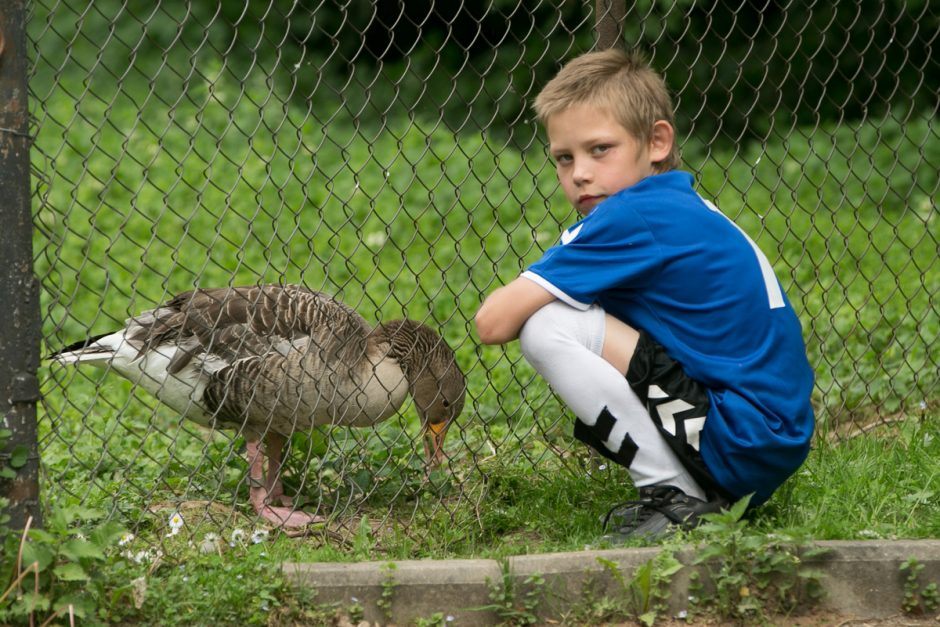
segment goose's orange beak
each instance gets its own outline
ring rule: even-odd
[[[424,432],[424,443],[428,464],[433,467],[441,464],[444,458],[443,447],[444,440],[449,423],[445,422],[435,423],[427,422]]]

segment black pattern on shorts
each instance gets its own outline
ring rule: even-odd
[[[691,444],[697,441],[709,409],[709,400],[706,387],[686,374],[681,365],[667,354],[665,348],[642,330],[626,376],[628,383],[644,404],[652,420],[686,469],[709,496],[718,495],[728,498],[728,493],[714,479],[697,449]]]

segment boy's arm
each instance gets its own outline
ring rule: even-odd
[[[519,277],[510,283],[494,291],[486,298],[475,316],[478,335],[483,344],[504,344],[516,339],[521,329],[530,316],[542,307],[555,300],[555,296],[536,283],[523,277]]]

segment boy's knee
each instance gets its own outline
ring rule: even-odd
[[[528,361],[537,366],[538,362],[547,359],[556,360],[563,357],[565,346],[582,346],[599,353],[603,344],[604,312],[596,306],[586,310],[578,310],[558,300],[541,308],[530,317],[520,331],[519,338],[521,350]]]
[[[531,315],[520,330],[519,337],[520,347],[525,358],[531,362],[538,360],[539,356],[548,348],[551,338],[556,336],[558,332],[563,331],[559,326],[559,316],[553,312],[559,306],[568,307],[562,303],[554,302],[541,308]]]

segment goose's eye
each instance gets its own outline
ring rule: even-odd
[[[449,408],[450,404],[449,401],[445,400],[443,400],[443,404],[444,408]]]

